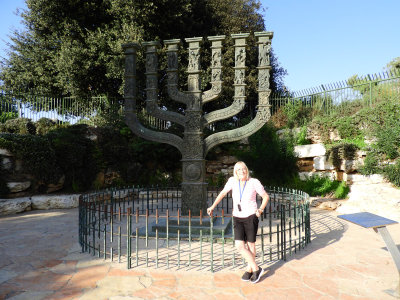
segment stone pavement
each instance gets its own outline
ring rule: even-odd
[[[371,229],[366,229],[340,219],[337,212],[312,209],[311,217],[312,241],[306,248],[290,257],[286,262],[280,261],[265,263],[266,272],[257,284],[241,281],[242,269],[226,269],[213,273],[208,271],[143,268],[126,269],[126,264],[108,261],[80,252],[78,241],[78,209],[73,209],[36,211],[9,216],[0,217],[0,299],[10,299],[14,300],[59,299],[127,300],[134,299],[395,299],[383,291],[395,288],[398,283],[399,277],[396,267],[381,237]],[[400,224],[387,226],[395,243],[400,245]]]

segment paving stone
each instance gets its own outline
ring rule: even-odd
[[[141,266],[126,270],[126,263],[111,262],[86,253],[80,253],[80,247],[78,243],[78,209],[70,209],[41,212],[29,212],[16,216],[0,217],[0,299],[34,299],[55,300],[82,299],[97,300],[101,299],[118,300],[145,299],[275,299],[394,299],[383,291],[394,288],[396,283],[397,270],[381,237],[372,230],[363,228],[338,218],[338,212],[312,209],[311,219],[312,231],[312,243],[300,252],[287,257],[286,263],[280,260],[266,261],[262,266],[267,271],[256,285],[241,281],[244,266],[240,264],[236,268],[228,267],[212,274],[207,268],[174,268],[168,269]],[[396,244],[400,244],[400,224],[387,226]]]
[[[47,291],[43,292],[25,292],[13,297],[7,299],[10,300],[41,300],[45,298],[49,295],[53,293],[52,292]]]

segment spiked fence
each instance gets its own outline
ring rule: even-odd
[[[330,113],[346,105],[356,103],[362,106],[370,106],[380,101],[395,100],[400,101],[400,73],[384,72],[385,73],[355,77],[346,81],[342,81],[331,84],[322,84],[314,88],[306,89],[300,91],[283,93],[273,93],[270,98],[272,114],[277,112],[280,108],[289,103],[302,105],[304,107],[309,107],[317,111],[324,113]]]
[[[201,215],[195,216],[190,213],[184,216],[180,215],[181,203],[181,191],[176,188],[131,188],[127,189],[107,191],[82,195],[79,204],[79,240],[82,250],[100,258],[126,263],[128,268],[142,266],[160,268],[189,268],[207,269],[213,272],[226,268],[240,265],[244,262],[235,251],[232,235],[233,230],[232,201],[228,195],[220,204],[212,217]],[[277,188],[269,188],[270,202],[261,218],[257,240],[257,259],[260,264],[278,260],[283,260],[304,248],[310,241],[310,220],[309,195],[301,191]],[[209,205],[217,195],[218,190],[208,190]]]
[[[363,106],[369,106],[380,101],[395,100],[400,101],[400,73],[385,72],[372,75],[357,77],[352,80],[342,81],[330,84],[323,84],[319,86],[294,92],[280,93],[272,93],[270,97],[271,109],[271,114],[275,113],[282,107],[288,103],[297,103],[329,114],[342,106],[356,102]],[[25,92],[0,90],[0,112],[12,112],[17,117],[23,117],[36,121],[44,117],[72,124],[82,122],[93,125],[95,116],[110,110],[110,104],[117,105],[113,109],[122,115],[124,108],[124,100],[111,101],[106,97],[94,97],[84,102],[74,97],[48,97],[32,91]],[[164,129],[169,127],[169,123],[149,115],[143,111],[139,116],[142,123],[151,128]]]
[[[124,99],[111,99],[105,96],[91,97],[87,99],[80,99],[76,97],[59,97],[49,96],[33,91],[24,92],[16,91],[0,90],[0,113],[7,112],[13,113],[16,118],[28,118],[33,121],[37,121],[44,117],[59,122],[72,124],[79,123],[83,123],[91,125],[96,125],[96,117],[113,113],[123,116],[124,106]],[[138,116],[147,127],[164,129],[169,126],[168,122],[152,117],[144,111]]]

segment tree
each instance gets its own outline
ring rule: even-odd
[[[258,0],[157,0],[151,1],[117,0],[26,0],[27,9],[21,13],[26,31],[13,32],[11,36],[12,42],[9,46],[9,58],[2,61],[0,77],[6,87],[15,89],[19,88],[36,89],[49,94],[75,96],[106,95],[116,98],[123,98],[123,57],[122,44],[133,40],[140,41],[160,40],[198,36],[207,36],[224,34],[228,36],[232,33],[261,31],[265,29],[263,18],[259,12],[261,5]],[[233,49],[228,48],[224,54],[225,62],[225,80],[224,95],[216,105],[225,105],[232,100],[232,90],[233,72],[231,68],[233,60]],[[286,72],[272,55],[271,61],[273,67],[271,82],[272,89],[279,89],[282,85],[282,79]],[[255,110],[256,96],[256,71],[247,75],[249,98],[248,102],[250,110]],[[249,66],[255,66],[257,62],[256,49],[254,41],[249,41]],[[139,88],[144,87],[144,62],[139,58],[139,72],[143,77],[138,79]],[[203,51],[203,65],[209,67],[210,53]],[[164,91],[160,90],[162,101],[168,101],[167,97],[162,97]],[[204,72],[204,79],[209,78],[209,72]],[[227,46],[231,43],[228,37]],[[161,75],[160,83],[164,82]]]
[[[386,69],[391,73],[393,73],[399,75],[400,73],[400,57],[396,57],[398,58],[395,58],[387,64]]]

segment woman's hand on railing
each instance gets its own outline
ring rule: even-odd
[[[210,217],[212,215],[213,209],[214,208],[210,207],[208,208],[207,209],[207,213]]]

